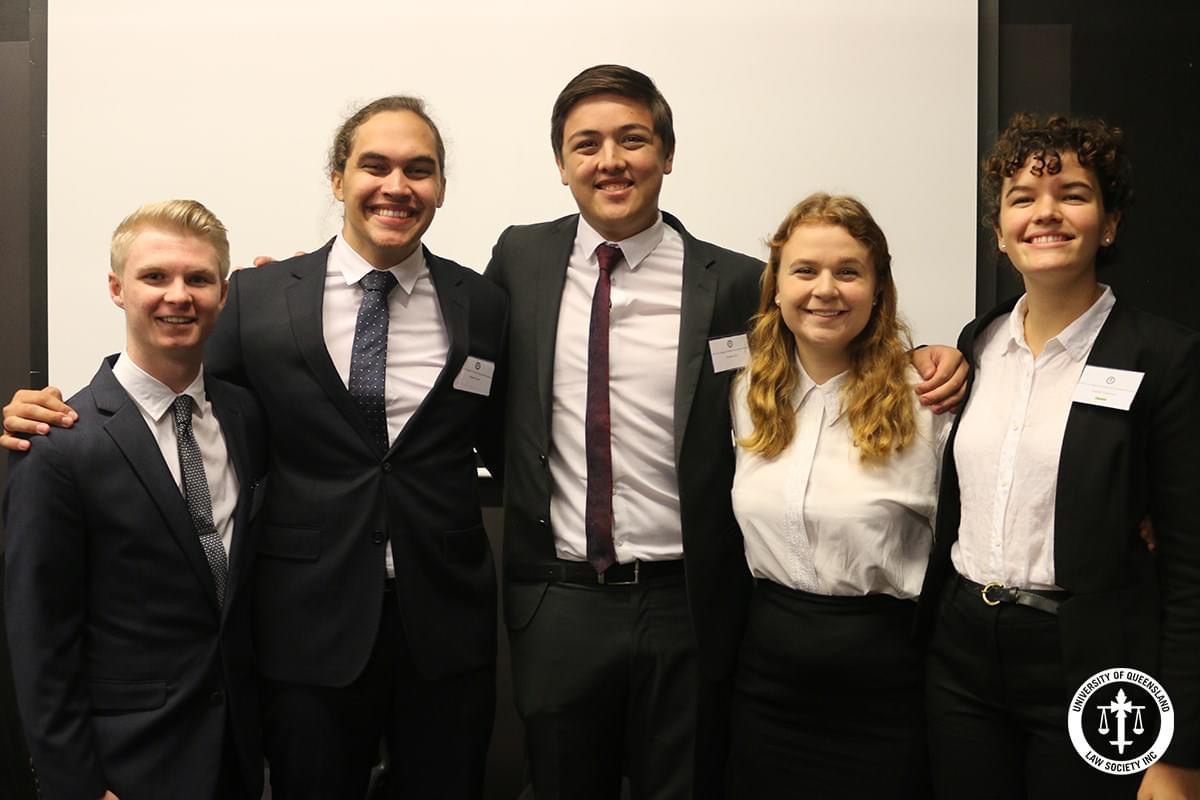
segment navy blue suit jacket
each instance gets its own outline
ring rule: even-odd
[[[122,798],[216,798],[227,729],[232,731],[243,783],[256,799],[262,784],[261,735],[249,612],[249,571],[255,547],[252,520],[266,461],[258,409],[247,391],[207,376],[205,385],[239,480],[225,604],[218,605],[212,576],[184,500],[141,413],[116,380],[106,360],[88,387],[68,400],[80,417],[72,429],[55,429],[26,453],[14,454],[5,499],[7,536],[5,609],[19,706],[43,798],[98,798],[109,788]]]

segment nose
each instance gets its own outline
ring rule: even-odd
[[[1037,223],[1042,223],[1062,220],[1060,214],[1057,201],[1052,195],[1047,193],[1036,196],[1033,212],[1033,221]]]
[[[616,171],[623,170],[625,166],[624,154],[622,149],[615,140],[607,139],[602,145],[599,152],[599,168],[604,171]]]
[[[837,283],[831,271],[827,270],[821,270],[818,274],[814,282],[812,290],[813,295],[823,299],[836,298],[838,291]]]
[[[185,305],[191,302],[191,293],[184,277],[181,276],[169,282],[167,286],[164,298],[166,302],[178,305]]]
[[[383,191],[390,196],[405,196],[409,194],[411,190],[407,177],[401,169],[394,169],[386,177],[383,184]]]

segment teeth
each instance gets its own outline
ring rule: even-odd
[[[834,317],[840,314],[842,311],[834,310],[818,310],[808,309],[809,313],[823,317]]]
[[[169,316],[161,317],[162,321],[174,324],[180,324],[189,323],[193,321],[191,317]]]
[[[375,213],[380,216],[396,218],[408,218],[413,216],[413,212],[409,210],[393,209],[375,209]]]
[[[612,183],[600,184],[600,189],[608,191],[619,191],[630,187],[632,184],[628,182],[622,182],[620,183]]]
[[[1067,236],[1055,234],[1053,235],[1048,234],[1034,237],[1029,241],[1035,244],[1060,242],[1069,240]]]

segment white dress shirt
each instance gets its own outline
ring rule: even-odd
[[[674,400],[682,293],[683,241],[679,233],[664,223],[660,214],[653,226],[619,243],[624,258],[611,271],[610,359],[609,374],[613,484],[613,535],[617,561],[681,559],[682,535],[674,447]],[[605,241],[581,216],[561,297],[555,347],[551,444],[549,463],[552,485],[550,510],[558,558],[586,561],[584,522],[587,478],[585,436],[588,343],[592,299],[599,271],[595,248]]]
[[[1035,360],[1024,336],[1026,297],[1020,298],[1012,312],[993,321],[975,343],[976,376],[955,441],[954,452],[961,497],[961,517],[958,538],[951,550],[952,563],[961,575],[979,583],[997,582],[1026,589],[1055,589],[1054,552],[1055,501],[1060,454],[1072,396],[1094,342],[1116,301],[1108,286],[1089,309],[1048,342]]]
[[[734,511],[744,537],[746,556],[752,574],[790,588],[828,596],[855,596],[881,592],[906,600],[919,596],[931,545],[941,454],[952,423],[950,415],[936,415],[913,399],[916,427],[913,441],[882,463],[865,464],[852,442],[852,430],[842,410],[841,390],[850,373],[843,373],[818,386],[800,366],[800,382],[795,394],[796,430],[791,442],[780,455],[769,460],[738,445],[732,497]],[[744,372],[737,380],[731,401],[735,435],[741,439],[754,431],[746,401],[748,383]],[[913,385],[921,380],[910,367],[908,378]]]
[[[234,465],[228,453],[223,432],[205,393],[203,369],[181,394],[189,395],[193,402],[192,427],[194,436],[201,455],[212,504],[213,521],[228,557],[230,552],[233,529],[233,516],[238,498],[239,484]],[[172,406],[179,395],[142,369],[123,351],[113,367],[114,377],[134,402],[154,437],[170,472],[182,495],[183,487]]]
[[[424,256],[423,248],[419,247],[412,255],[388,269],[399,283],[388,295],[389,320],[385,386],[385,401],[389,442],[394,441],[429,393],[446,364],[449,348],[449,339],[434,286]],[[363,294],[359,281],[373,269],[339,234],[330,250],[322,304],[322,326],[325,346],[344,385],[348,386],[357,317]],[[385,553],[387,576],[395,576],[390,542]]]

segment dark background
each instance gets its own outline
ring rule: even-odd
[[[1099,116],[1126,129],[1135,171],[1135,207],[1120,224],[1118,260],[1101,275],[1122,300],[1200,329],[1200,283],[1193,275],[1200,239],[1200,144],[1200,8],[1182,0],[1137,4],[1115,0],[979,0],[979,148],[981,157],[1012,113],[1024,110]],[[0,323],[0,400],[20,386],[43,386],[54,378],[47,373],[46,296],[46,0],[0,0],[0,282],[4,297]],[[502,633],[497,716],[489,772],[489,798],[513,798],[520,792],[522,772],[521,728],[511,702],[507,639]],[[35,796],[13,702],[6,643],[0,634],[0,795],[8,800],[32,800]],[[1018,276],[996,252],[994,234],[980,226],[978,234],[976,312],[1021,292]],[[484,513],[495,549],[499,547],[501,514],[494,507]],[[898,124],[921,125],[918,108]],[[5,480],[5,458],[0,456],[0,484]],[[0,558],[3,552],[3,530],[0,526]]]

